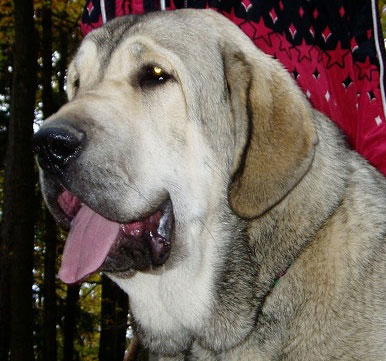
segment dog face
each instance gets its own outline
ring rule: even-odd
[[[239,342],[253,327],[256,301],[253,282],[257,269],[245,232],[248,222],[276,204],[299,182],[311,164],[316,140],[306,102],[283,69],[259,51],[237,27],[212,11],[185,11],[120,18],[89,34],[82,43],[69,68],[68,85],[69,102],[45,122],[35,138],[41,172],[40,177],[45,200],[57,221],[70,230],[64,253],[60,275],[65,282],[73,283],[98,270],[106,271],[130,296],[131,308],[147,345],[156,351],[171,353],[186,349],[193,339],[198,337],[213,349],[227,348]],[[224,290],[231,286],[232,301],[227,301]],[[228,270],[239,269],[237,282]],[[231,325],[232,332],[216,332]],[[228,259],[237,255],[237,265]]]
[[[226,105],[224,97],[224,78],[216,79],[212,74],[198,73],[188,41],[182,49],[169,49],[161,45],[163,40],[144,35],[156,29],[158,24],[149,24],[149,31],[143,30],[143,24],[131,24],[129,19],[127,23],[111,25],[112,38],[105,42],[106,30],[96,31],[83,42],[69,69],[68,82],[68,91],[70,102],[42,126],[43,138],[56,138],[46,148],[56,148],[50,153],[43,155],[42,165],[47,169],[42,174],[45,193],[50,207],[62,223],[68,223],[68,219],[59,208],[66,207],[66,202],[75,202],[72,195],[105,218],[124,225],[143,222],[151,216],[157,217],[158,211],[171,208],[167,228],[171,238],[177,232],[201,219],[206,219],[210,206],[218,204],[218,197],[224,194],[224,175],[229,173],[229,151],[222,147],[225,152],[215,152],[206,139],[202,125],[205,121],[194,108],[196,104],[204,102],[209,93],[198,91],[198,86],[194,84],[195,76],[204,78],[208,81],[219,99],[210,99]],[[57,140],[67,137],[66,132],[80,142],[62,165],[63,153],[72,152]],[[143,269],[153,266],[151,259],[136,259],[138,265],[128,264],[127,269],[139,267]],[[230,120],[228,107],[223,114],[223,125],[219,124],[217,132],[226,132]],[[184,56],[193,60],[191,65],[180,60]],[[65,194],[60,198],[64,189],[71,192],[71,197]],[[145,250],[141,257],[153,256]],[[122,31],[127,33],[124,38],[120,38]],[[115,49],[110,48],[115,40]],[[140,229],[144,224],[136,224]],[[196,89],[196,95],[190,89]],[[66,213],[74,213],[72,209]]]

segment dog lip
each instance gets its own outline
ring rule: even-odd
[[[58,190],[56,198],[56,203],[59,209],[63,219],[60,219],[59,221],[66,224],[66,228],[70,228],[72,220],[74,219],[83,204],[89,205],[85,202],[84,202],[77,196],[62,185],[60,185],[60,190]],[[161,204],[160,206],[156,207],[140,216],[135,218],[129,218],[122,221],[122,218],[116,219],[102,214],[97,211],[92,207],[89,207],[110,221],[118,223],[124,226],[130,224],[143,222],[153,216],[159,211],[160,211],[162,215],[166,212],[172,211],[172,204],[169,195]]]
[[[173,206],[169,196],[158,208],[155,212],[152,210],[139,219],[123,223],[123,222],[106,219],[106,227],[110,228],[110,224],[116,224],[117,230],[116,236],[108,242],[112,242],[110,248],[106,253],[104,261],[92,273],[99,271],[113,273],[129,271],[142,271],[151,269],[163,265],[169,257],[171,249],[171,240],[174,223]],[[91,229],[99,226],[97,223],[89,223],[89,226],[79,226],[84,218],[84,221],[91,222],[90,212],[99,213],[92,210],[75,195],[63,187],[62,191],[57,198],[57,203],[64,218],[69,219],[70,230],[74,236],[69,236],[67,242],[71,241],[72,247],[77,244],[77,252],[82,252],[83,255],[87,246],[82,245],[73,238],[86,237],[83,241],[92,244],[91,237],[99,240],[98,242],[102,245],[100,236]],[[71,279],[64,275],[65,283],[74,279],[78,281],[85,278],[74,277],[75,272],[72,266],[68,266],[75,255],[70,253],[70,259],[67,252],[65,269],[73,271],[66,271],[72,273]],[[86,256],[86,260],[84,264],[91,265],[93,261]],[[87,228],[91,231],[87,231],[88,236],[84,233]],[[101,218],[96,219],[103,219],[102,215],[96,216]],[[89,208],[89,212],[84,210]]]
[[[158,208],[159,209],[144,221],[121,224],[121,228],[120,233],[115,243],[109,252],[105,260],[100,269],[100,271],[111,273],[119,273],[129,271],[141,271],[148,270],[154,267],[158,267],[164,264],[170,256],[172,235],[174,222],[173,209],[171,200],[168,199]]]

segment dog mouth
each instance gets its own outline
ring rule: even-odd
[[[70,220],[71,224],[67,239],[64,248],[62,261],[59,276],[62,281],[69,284],[80,282],[93,273],[100,271],[111,273],[120,273],[130,271],[144,271],[163,265],[170,255],[171,247],[172,230],[174,225],[173,207],[170,199],[166,200],[155,212],[141,219],[126,223],[119,223],[107,219],[90,208],[68,190],[64,190],[58,197],[57,202],[64,215]]]

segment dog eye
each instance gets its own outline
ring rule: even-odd
[[[150,66],[148,66],[143,69],[139,77],[139,83],[141,87],[152,87],[163,84],[169,80],[170,78],[171,80],[171,75],[165,72],[161,67],[154,65]]]

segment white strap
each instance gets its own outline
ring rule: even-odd
[[[105,6],[105,2],[104,0],[100,0],[100,4],[102,19],[103,24],[105,24],[107,22],[106,11]]]
[[[385,72],[384,66],[383,59],[380,47],[379,40],[378,26],[377,15],[377,2],[376,0],[372,0],[371,2],[372,6],[372,12],[374,35],[374,40],[376,48],[380,69],[380,78],[379,80],[382,100],[384,115],[386,118],[386,102],[384,84],[384,70]],[[383,43],[382,46],[384,45]]]

